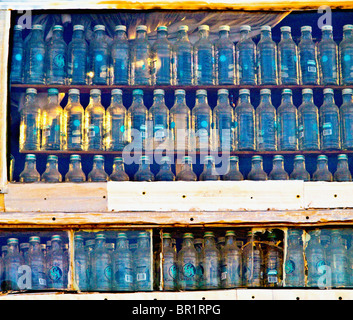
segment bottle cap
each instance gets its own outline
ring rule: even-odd
[[[7,244],[18,244],[19,242],[18,238],[8,238],[7,240]]]
[[[225,236],[236,236],[236,235],[235,231],[231,230],[227,230]]]
[[[83,31],[84,30],[84,26],[82,25],[74,25],[73,30],[74,31],[78,30],[82,30]]]
[[[117,162],[123,162],[123,158],[121,157],[114,157],[114,160],[112,161]]]
[[[334,28],[330,25],[326,25],[322,26],[321,30],[324,31],[332,31],[333,29]]]
[[[317,158],[317,160],[323,160],[328,161],[328,157],[325,155],[319,155]]]
[[[171,158],[168,156],[164,156],[161,158],[161,162],[164,163],[170,163],[171,162]]]
[[[257,161],[261,160],[262,162],[263,159],[261,155],[256,155],[252,156],[252,161]]]
[[[81,160],[81,156],[79,155],[71,155],[70,157],[70,161],[73,160]]]
[[[302,26],[301,28],[301,32],[303,32],[307,31],[312,32],[312,27],[310,26]]]
[[[139,89],[134,89],[132,93],[134,95],[143,95],[143,90]]]
[[[190,28],[186,25],[180,25],[177,30],[180,31],[188,31],[189,29]]]
[[[153,93],[155,95],[164,95],[165,93],[163,89],[155,89]]]
[[[124,31],[124,33],[127,29],[125,25],[116,25],[115,27],[115,31]]]
[[[278,161],[276,160],[284,161],[284,157],[281,155],[275,155],[273,159],[273,161]]]
[[[240,27],[240,31],[246,31],[250,32],[251,30],[251,26],[249,25],[241,25]]]
[[[60,240],[61,242],[61,236],[59,235],[54,235],[51,237],[51,241]]]
[[[49,88],[48,90],[48,94],[59,94],[59,90],[55,88]]]
[[[25,158],[27,160],[36,160],[36,155],[34,154],[27,154]]]
[[[14,30],[17,30],[22,31],[23,28],[22,25],[15,25],[14,28]]]
[[[334,94],[334,92],[332,88],[324,88],[323,93],[326,94]]]
[[[353,25],[349,24],[343,26],[343,31],[349,30],[353,30]]]
[[[313,90],[309,88],[306,88],[302,90],[302,94],[313,94]]]
[[[291,27],[289,26],[284,26],[280,28],[281,32],[291,32]]]
[[[123,93],[124,92],[120,89],[114,89],[111,91],[111,95],[122,95]]]
[[[37,90],[34,88],[27,88],[26,90],[26,94],[37,94]]]
[[[342,90],[342,95],[348,94],[352,95],[350,94],[353,94],[353,90],[349,88],[346,88]]]
[[[192,157],[190,156],[184,156],[182,159],[182,164],[186,163],[191,164],[192,164]]]
[[[271,90],[269,89],[261,89],[260,91],[260,95],[267,94],[271,94]]]
[[[139,231],[138,238],[149,238],[149,233],[144,231],[140,231],[142,232],[140,232]]]
[[[339,154],[338,156],[338,160],[348,160],[348,158],[347,154]]]
[[[43,30],[43,26],[39,24],[34,24],[36,25],[33,25],[32,29],[35,30]]]
[[[271,27],[267,25],[263,26],[259,29],[262,31],[271,31]]]
[[[163,233],[163,238],[168,239],[172,238],[171,237],[171,234],[169,233]]]
[[[126,239],[127,237],[126,233],[124,232],[119,232],[117,237],[119,238],[117,239],[122,239],[122,238]]]
[[[101,95],[101,90],[99,89],[91,89],[90,91],[90,95],[96,95],[94,94],[98,95]]]
[[[150,163],[150,161],[149,156],[145,156],[147,155],[143,156],[140,156],[140,163],[142,163],[144,161],[148,163]]]
[[[245,94],[250,95],[250,90],[248,89],[240,89],[239,92],[240,95]]]
[[[69,89],[68,93],[69,95],[74,94],[78,94],[79,96],[80,92],[79,89]]]
[[[81,235],[75,234],[74,239],[77,240],[83,240],[83,236]]]
[[[223,94],[227,94],[228,96],[229,92],[227,89],[219,89],[217,93],[218,95]]]
[[[145,25],[139,25],[136,27],[136,31],[147,31],[147,26]]]
[[[97,233],[99,234],[96,234],[95,239],[105,239],[105,235],[101,233]]]
[[[200,31],[204,30],[209,31],[210,29],[208,25],[200,25],[198,28],[199,32]]]
[[[305,161],[305,157],[302,155],[295,155],[294,160],[300,160]]]
[[[207,91],[203,89],[200,89],[196,91],[196,96],[199,95],[207,95]]]
[[[205,158],[205,162],[210,161],[214,162],[215,160],[214,156],[210,155],[206,156],[205,156],[204,160]]]
[[[230,26],[226,25],[222,25],[219,27],[219,31],[228,31],[229,33],[230,29]]]
[[[214,232],[210,231],[207,231],[204,233],[204,237],[214,237],[215,235],[214,236]]]
[[[102,155],[94,155],[93,160],[103,160],[104,162],[104,156]]]
[[[94,31],[101,30],[105,31],[105,26],[103,25],[97,25],[95,26],[94,27]]]
[[[160,31],[168,31],[168,27],[166,26],[158,26],[157,28],[157,32]]]
[[[237,156],[230,156],[230,161],[239,161],[239,157]]]
[[[283,89],[282,92],[282,94],[288,94],[292,95],[292,90],[290,89]]]
[[[184,89],[179,89],[175,90],[175,95],[186,95],[186,93]]]
[[[193,233],[184,233],[183,236],[184,239],[188,239],[186,238],[193,239],[194,238]]]
[[[48,155],[47,159],[48,161],[53,160],[58,161],[58,156],[54,155]]]
[[[39,244],[40,240],[40,237],[36,236],[32,236],[29,238],[29,242],[38,242]]]
[[[63,31],[63,26],[61,25],[56,25],[53,27],[53,31],[58,30]]]

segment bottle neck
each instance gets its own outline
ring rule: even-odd
[[[338,159],[337,165],[337,169],[344,169],[348,170],[348,161],[345,159],[340,159],[339,161]]]
[[[330,31],[326,30],[322,32],[322,39],[333,39],[333,36],[332,31]]]
[[[232,245],[236,243],[236,240],[234,236],[226,236],[225,245]]]
[[[58,105],[59,103],[59,99],[57,94],[49,94],[48,99],[48,104],[53,105]]]
[[[70,94],[68,100],[70,101],[68,102],[72,104],[76,103],[80,103],[80,96],[77,94]]]
[[[81,170],[81,161],[79,160],[72,160],[70,164],[73,170],[74,170],[76,169]]]
[[[282,103],[288,103],[293,104],[293,102],[292,95],[290,94],[282,94]]]
[[[200,39],[208,39],[209,35],[209,31],[207,30],[203,30],[199,31],[199,33]]]
[[[163,247],[166,248],[171,248],[172,246],[172,239],[170,238],[163,238]]]
[[[287,31],[283,31],[281,34],[281,39],[283,40],[288,39],[292,39],[291,32]]]
[[[317,168],[320,169],[324,169],[328,170],[328,165],[326,160],[318,160],[317,164]]]
[[[324,103],[330,104],[334,104],[335,103],[334,99],[334,95],[330,93],[326,93],[325,95],[324,93]]]
[[[312,40],[312,33],[309,31],[303,31],[302,34],[301,38],[303,39],[307,39]]]
[[[185,95],[183,94],[177,94],[175,97],[175,104],[186,104]]]
[[[95,242],[95,249],[100,248],[105,248],[105,239],[96,239]]]
[[[188,41],[189,41],[188,35],[186,31],[182,30],[181,30],[179,31],[178,32],[178,36],[179,40]]]
[[[206,237],[204,238],[205,240],[205,247],[208,246],[215,246],[215,241],[214,237],[208,236],[210,237]]]
[[[206,103],[207,105],[207,96],[205,95],[200,95],[196,96],[197,105],[198,104],[204,104]]]
[[[32,30],[32,33],[31,40],[38,41],[42,41],[43,39],[43,34],[42,30],[34,29],[36,30]]]
[[[352,99],[353,95],[351,94],[344,94],[343,97],[343,103],[351,103],[353,102]]]
[[[138,30],[140,31],[137,31],[136,35],[136,39],[142,40],[146,39],[146,31],[142,30]]]
[[[92,103],[97,104],[101,102],[101,96],[98,94],[94,94],[90,96],[90,103]]]
[[[75,250],[79,249],[83,249],[84,247],[83,240],[81,240],[75,239]]]
[[[220,105],[225,106],[229,105],[229,99],[228,94],[219,94],[218,96],[218,100],[217,104]]]
[[[244,40],[248,38],[249,32],[248,30],[241,30],[240,33],[240,40]]]
[[[154,97],[154,103],[159,104],[164,104],[165,102],[165,100],[164,95],[160,94],[156,94]]]
[[[96,30],[94,33],[95,40],[96,39],[103,40],[105,36],[105,32],[102,30]]]
[[[283,170],[284,168],[284,164],[283,160],[274,160],[273,163],[273,169],[279,169]]]
[[[53,40],[62,40],[63,38],[63,32],[60,30],[54,30],[53,33]]]
[[[120,94],[114,94],[113,96],[112,94],[111,100],[111,104],[116,104],[121,105],[122,103],[122,95]]]
[[[210,171],[215,169],[215,163],[212,161],[208,160],[204,165],[204,170],[206,171]]]
[[[263,103],[270,104],[271,102],[271,98],[270,94],[262,94],[261,97],[260,102]]]
[[[82,30],[75,30],[73,33],[73,34],[72,38],[75,39],[84,39],[84,31]]]
[[[149,248],[149,239],[147,238],[139,238],[138,241],[138,248]]]
[[[93,164],[93,168],[95,169],[99,169],[104,170],[104,161],[102,160],[94,160]]]
[[[19,253],[19,249],[18,244],[10,244],[9,243],[8,248],[7,254],[12,254]]]
[[[180,170],[185,171],[192,171],[192,164],[190,163],[183,163],[181,168],[183,168]]]
[[[14,33],[14,42],[18,42],[21,41],[21,42],[23,41],[22,34],[22,30],[15,30]]]
[[[117,242],[116,248],[122,249],[126,249],[130,248],[128,246],[128,242],[127,240],[123,238],[119,238]]]
[[[115,161],[113,165],[113,169],[114,173],[116,171],[124,171],[124,163],[121,161]]]
[[[134,95],[133,98],[133,103],[140,104],[144,103],[143,102],[143,96],[141,95]]]
[[[271,31],[266,30],[262,30],[264,31],[261,31],[261,40],[270,39],[271,39],[272,33],[271,35]]]
[[[298,170],[303,169],[301,170],[305,170],[305,161],[303,160],[295,160],[294,163],[294,169]]]
[[[26,104],[30,105],[31,104],[35,104],[36,102],[37,94],[33,93],[29,93],[31,94],[27,94],[25,100],[26,98]]]
[[[236,160],[231,160],[230,163],[230,171],[239,171],[239,162]]]
[[[258,170],[262,170],[263,168],[263,164],[261,160],[254,160],[256,161],[252,161],[252,169]]]
[[[139,166],[139,170],[148,170],[149,172],[150,168],[150,164],[145,162],[142,162]]]
[[[115,39],[118,40],[127,40],[127,36],[125,31],[119,30],[117,31],[116,31],[115,35]]]
[[[27,160],[25,164],[25,169],[30,170],[36,170],[36,161],[34,160]]]
[[[169,163],[165,162],[163,164],[162,162],[160,169],[164,171],[171,171],[171,165]]]
[[[51,242],[51,251],[62,250],[61,241],[57,240],[55,240]]]
[[[57,170],[58,168],[58,162],[55,160],[49,160],[47,163],[47,167],[48,169],[52,169]]]
[[[188,239],[184,239],[182,245],[183,248],[186,247],[184,248],[189,247],[194,247],[194,243],[193,239],[187,238]]]
[[[167,31],[163,31],[165,30],[161,31],[157,31],[157,38],[160,39],[166,39],[168,35]]]
[[[313,94],[309,93],[305,93],[307,94],[303,94],[303,100],[304,102],[308,102],[313,103]]]
[[[348,39],[352,37],[353,35],[353,30],[345,30],[343,33],[343,39]]]
[[[32,253],[36,253],[41,252],[41,250],[40,243],[38,242],[34,242],[30,244],[30,252]]]
[[[219,38],[222,39],[229,39],[229,31],[223,30],[222,29],[219,33]]]
[[[243,103],[250,104],[250,95],[246,94],[240,94],[239,99],[240,103]]]

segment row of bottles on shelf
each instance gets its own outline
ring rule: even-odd
[[[281,27],[281,41],[277,44],[273,41],[270,26],[261,26],[261,38],[257,46],[250,36],[251,26],[245,25],[240,27],[240,38],[235,47],[233,41],[229,38],[230,26],[224,25],[219,27],[219,39],[212,43],[209,39],[209,25],[199,25],[199,40],[194,44],[190,43],[188,36],[188,26],[184,25],[179,26],[177,40],[173,43],[168,40],[168,27],[162,26],[157,27],[157,39],[152,45],[147,39],[147,26],[139,25],[136,29],[136,38],[132,44],[127,40],[125,25],[116,25],[115,30],[114,41],[107,37],[104,25],[95,25],[94,36],[89,46],[85,38],[83,25],[75,25],[72,40],[68,46],[63,38],[63,26],[55,25],[52,29],[52,37],[45,43],[43,39],[43,25],[34,25],[30,34],[24,42],[21,25],[15,25],[14,30],[11,76],[11,83],[48,84],[141,85],[231,85],[237,83],[247,85],[274,85],[278,84],[293,85],[300,83],[306,85],[326,85],[353,85],[353,25],[344,25],[343,30],[343,39],[338,46],[333,39],[332,26],[326,25],[322,27],[322,40],[316,44],[313,40],[310,26],[301,26],[301,38],[298,46],[292,39],[290,26]]]
[[[260,89],[260,105],[255,109],[251,103],[249,89],[241,89],[236,107],[230,106],[228,89],[219,89],[217,104],[212,111],[208,103],[206,90],[197,90],[195,106],[191,111],[185,100],[185,90],[175,90],[175,101],[170,111],[165,102],[165,92],[161,89],[154,90],[153,104],[149,109],[144,105],[143,90],[134,89],[132,105],[127,109],[123,104],[121,89],[113,89],[111,93],[111,104],[106,110],[101,101],[101,90],[91,89],[89,105],[84,109],[80,102],[80,93],[78,89],[70,89],[68,102],[63,110],[58,99],[59,90],[51,87],[48,91],[48,102],[40,109],[36,89],[27,88],[24,105],[20,107],[20,151],[52,150],[87,151],[95,150],[110,151],[160,149],[181,150],[217,150],[221,151],[250,150],[264,151],[285,150],[316,150],[353,149],[353,90],[348,88],[342,90],[343,102],[340,108],[335,104],[334,91],[330,88],[324,88],[324,101],[319,109],[314,103],[312,89],[302,89],[302,104],[297,108],[293,103],[291,89],[283,89],[281,105],[276,109],[271,103],[271,89]]]
[[[193,163],[193,158],[189,156],[184,156],[181,161],[181,166],[180,171],[174,174],[171,167],[172,162],[170,156],[163,156],[160,161],[160,169],[155,175],[150,168],[150,156],[140,156],[139,167],[133,177],[132,181],[198,181],[214,181],[222,179],[228,181],[240,181],[245,179],[239,168],[239,158],[236,156],[232,156],[227,159],[229,163],[227,167],[216,168],[214,156],[205,156],[204,161],[204,168],[198,179],[192,167]],[[256,155],[252,157],[251,171],[247,174],[247,179],[256,181],[267,180],[279,180],[328,181],[347,182],[352,181],[352,176],[349,169],[347,154],[340,154],[337,158],[337,168],[333,175],[328,168],[328,159],[326,155],[319,155],[317,158],[317,167],[311,178],[305,166],[305,157],[302,155],[296,155],[294,159],[294,169],[290,175],[284,170],[284,157],[276,154],[273,158],[273,166],[268,175],[263,168],[263,161],[262,156]],[[82,169],[80,155],[71,155],[70,160],[69,169],[65,176],[65,182],[83,182],[87,181],[92,182],[119,181],[129,181],[131,177],[125,172],[123,157],[114,157],[113,171],[109,176],[105,170],[104,161],[104,156],[100,155],[95,155],[93,159],[93,166],[87,177]],[[62,182],[62,176],[58,169],[58,157],[54,155],[49,155],[47,161],[46,170],[40,175],[36,168],[36,156],[33,154],[27,154],[24,168],[19,177],[19,181],[25,183],[39,182],[54,183]]]

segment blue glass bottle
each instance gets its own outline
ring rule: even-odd
[[[93,165],[92,169],[89,173],[87,177],[89,182],[105,182],[109,180],[109,176],[108,175],[105,171],[104,166],[104,156],[102,155],[95,155],[93,158]]]
[[[68,85],[81,85],[86,84],[87,79],[88,61],[88,46],[87,42],[84,37],[84,25],[74,25],[73,29],[73,33],[72,40],[68,46],[68,60],[67,67]]]
[[[10,82],[13,83],[23,83],[24,69],[24,45],[22,33],[22,26],[20,25],[15,25],[14,28],[13,43],[11,61]]]
[[[18,238],[7,238],[7,244],[8,250],[6,255],[5,274],[5,279],[7,290],[19,290],[18,280],[20,275],[19,271],[19,267],[23,264],[23,260],[20,254],[18,246],[19,242]]]
[[[328,168],[328,157],[325,155],[319,155],[317,158],[317,165],[316,170],[313,174],[312,179],[314,181],[324,181],[331,182],[333,181],[333,177],[331,173]]]
[[[66,174],[65,177],[65,181],[68,182],[84,182],[86,181],[86,177],[82,169],[81,160],[81,156],[79,155],[71,155],[70,158],[69,170]]]
[[[235,156],[230,156],[229,161],[229,168],[228,172],[224,175],[223,176],[223,180],[240,181],[244,179],[243,176],[239,170],[239,157]]]
[[[47,288],[47,282],[45,270],[45,258],[43,253],[41,249],[40,241],[40,237],[36,236],[31,236],[29,239],[30,248],[28,254],[28,264],[31,270],[31,281],[32,285],[31,289],[36,290],[41,290]]]
[[[194,237],[192,233],[184,233],[183,238],[182,247],[177,256],[178,262],[178,270],[179,290],[193,290],[197,289],[198,285],[197,270],[199,263],[198,253],[197,252],[194,245]]]
[[[263,160],[262,156],[258,155],[253,155],[251,161],[251,169],[247,177],[248,180],[252,180],[259,181],[266,180],[268,179],[267,174],[263,169]]]
[[[154,181],[155,178],[153,173],[151,172],[150,167],[150,161],[149,156],[141,156],[140,159],[139,163],[139,167],[138,171],[134,174],[134,181]]]
[[[126,173],[124,167],[124,162],[122,157],[114,157],[113,166],[113,171],[109,178],[112,181],[129,181],[129,177]]]
[[[271,99],[271,91],[268,89],[261,89],[260,92],[261,99],[259,105],[256,109],[256,119],[257,151],[264,151],[277,150],[277,123],[276,110],[272,104]]]
[[[352,181],[352,177],[349,169],[348,160],[348,156],[345,154],[339,154],[337,158],[338,159],[337,164],[337,168],[335,172],[333,177],[334,179],[334,181],[341,182],[347,182]]]
[[[304,273],[305,273],[304,260],[304,250],[302,240],[301,242],[302,231],[298,229],[288,229],[288,244],[285,265],[285,286],[288,287],[300,287],[298,288],[304,287],[304,282],[305,278]]]
[[[255,138],[255,110],[251,103],[250,98],[250,89],[239,89],[239,99],[237,105],[235,109],[235,117],[236,125],[237,149],[240,150],[248,150],[253,151],[256,149]]]
[[[47,261],[47,273],[48,287],[49,289],[60,290],[65,289],[66,284],[64,280],[66,276],[64,273],[65,271],[65,260],[64,256],[62,243],[62,239],[60,235],[53,235],[51,238],[51,247],[50,254]]]
[[[143,231],[139,232],[137,242],[137,248],[134,255],[134,269],[135,290],[140,291],[152,291],[152,269],[151,271],[152,265],[151,256],[150,237],[148,232]]]
[[[247,25],[241,25],[240,28],[240,39],[236,46],[237,75],[238,81],[240,85],[256,85],[257,81],[256,52],[256,46],[249,34],[251,31],[251,26]]]
[[[247,234],[246,244],[243,249],[242,255],[243,261],[243,270],[242,274],[243,280],[243,285],[246,287],[258,287],[262,286],[263,280],[263,253],[262,246],[260,246],[259,240],[257,235],[250,230]]]
[[[343,102],[339,109],[340,113],[340,121],[341,139],[341,143],[342,149],[347,150],[353,149],[353,98],[352,100],[353,94],[353,89],[347,88],[342,90],[342,96]]]
[[[202,289],[216,289],[220,288],[220,253],[216,246],[214,233],[211,231],[207,231],[204,235],[204,246],[202,254],[203,258],[203,264],[204,272],[203,274],[204,284]]]
[[[219,27],[219,39],[216,40],[215,45],[215,50],[216,72],[216,85],[230,85],[235,84],[236,77],[235,72],[236,65],[235,64],[235,52],[234,43],[230,40],[229,36],[230,28],[228,25],[223,25]]]
[[[171,160],[169,156],[163,156],[161,160],[161,163],[159,172],[156,174],[155,179],[157,181],[173,181],[175,180],[175,176],[173,172],[171,170]]]
[[[298,123],[297,108],[294,106],[292,98],[292,89],[282,89],[282,100],[280,105],[277,110],[277,117],[278,121],[277,132],[278,150],[288,151],[291,150],[298,150]]]
[[[277,244],[278,241],[277,236],[273,231],[270,231],[268,235],[267,245],[264,251],[264,287],[282,287],[282,280],[283,263],[282,252],[281,248]]]
[[[65,84],[66,79],[67,63],[67,46],[63,38],[63,26],[59,25],[54,25],[53,30],[52,37],[47,44],[46,53],[46,84],[57,84],[61,85]]]
[[[305,157],[302,155],[296,155],[294,158],[294,168],[290,176],[290,179],[293,180],[297,180],[310,181],[310,175],[306,169],[305,166]]]
[[[171,235],[170,233],[163,233],[163,281],[164,287],[162,288],[166,291],[173,291],[177,289],[177,283],[178,285],[177,278],[178,274],[177,265],[177,258],[176,251],[175,247],[173,247]]]
[[[291,27],[285,26],[281,28],[281,40],[278,46],[278,52],[279,74],[279,83],[283,85],[294,85],[298,84],[299,80],[298,67],[298,54],[297,47],[291,36]]]
[[[340,73],[340,85],[353,85],[353,25],[348,24],[343,26],[343,39],[339,45],[339,51]]]
[[[130,57],[130,51],[129,42],[126,33],[126,26],[122,25],[117,25],[115,28],[115,32],[114,39],[111,45],[110,50],[110,80],[111,84],[116,85],[129,85]]]
[[[259,85],[277,85],[278,82],[277,77],[277,50],[276,43],[272,39],[271,26],[261,26],[261,38],[257,46],[257,53],[258,75]]]
[[[340,149],[340,137],[339,114],[339,110],[334,100],[334,93],[333,89],[329,88],[325,88],[323,92],[324,92],[324,100],[322,105],[319,110],[320,124],[320,133],[321,149],[324,150]]]
[[[301,26],[301,38],[298,47],[299,54],[300,68],[301,84],[308,85],[317,85],[319,82],[318,61],[317,52],[317,48],[312,38],[312,30],[311,26]]]
[[[20,173],[19,177],[19,181],[22,182],[26,183],[39,182],[40,180],[40,175],[36,168],[36,156],[33,154],[27,154],[26,153],[24,170]]]
[[[289,178],[288,174],[287,173],[284,168],[284,157],[281,155],[275,155],[273,158],[273,167],[269,175],[269,179],[272,180],[288,180]]]
[[[75,248],[74,252],[75,270],[75,281],[80,291],[87,291],[89,287],[88,286],[89,283],[88,278],[88,272],[89,264],[88,257],[87,253],[84,248],[84,240],[82,236],[83,235],[76,234],[74,238]]]
[[[202,172],[199,177],[199,180],[202,181],[213,181],[220,180],[220,176],[217,172],[215,166],[215,160],[214,156],[210,156],[210,155],[204,157],[204,167]]]

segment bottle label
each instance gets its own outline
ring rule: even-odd
[[[338,113],[325,113],[322,117],[322,125],[321,129],[322,135],[322,146],[323,148],[328,147],[333,147],[338,148],[339,144],[339,124]]]
[[[108,54],[106,49],[102,48],[94,48],[92,54],[93,52],[93,60],[92,58],[93,67],[92,69],[94,73],[93,79],[93,83],[106,83],[107,78]]]
[[[268,275],[267,277],[268,283],[277,283],[278,279],[277,274],[277,270],[270,270],[268,271]]]
[[[72,148],[72,145],[81,144],[82,142],[82,123],[83,119],[82,114],[71,114],[69,117],[67,125],[67,136],[68,134],[67,140],[68,148]]]
[[[61,268],[58,266],[52,266],[49,270],[48,275],[50,279],[54,282],[60,281],[61,280],[63,276],[63,272]]]
[[[191,263],[189,262],[183,265],[183,273],[184,277],[188,279],[193,278],[196,274],[196,267]]]
[[[283,78],[297,79],[297,57],[295,47],[291,48],[282,48],[280,55],[281,59],[281,64],[280,69],[282,79]]]
[[[332,124],[328,122],[327,122],[323,124],[323,131],[322,131],[324,136],[332,135]]]
[[[295,270],[295,262],[292,260],[287,260],[285,266],[285,271],[287,275],[293,273]]]

